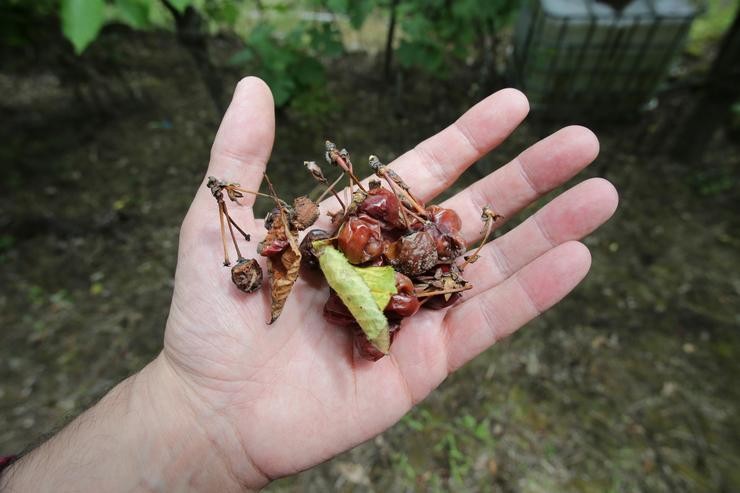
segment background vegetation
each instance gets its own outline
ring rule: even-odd
[[[375,153],[389,160],[446,125],[477,100],[504,85],[518,0],[323,0],[279,1],[173,0],[0,0],[0,164],[0,328],[0,453],[15,453],[80,411],[126,375],[139,369],[159,350],[171,292],[179,225],[203,172],[211,140],[235,82],[245,73],[258,74],[270,83],[278,106],[278,133],[271,165],[280,192],[286,196],[310,191],[299,163],[320,157],[323,139],[330,137],[360,155]],[[740,333],[740,304],[738,194],[740,117],[733,68],[740,65],[740,55],[720,49],[738,11],[737,1],[710,0],[706,15],[695,22],[685,49],[649,109],[623,122],[530,119],[499,149],[472,167],[461,180],[460,188],[505,163],[530,144],[566,123],[590,123],[602,139],[602,154],[586,175],[602,175],[614,182],[623,197],[615,219],[587,241],[595,259],[591,275],[563,304],[461,370],[392,430],[328,463],[270,486],[272,491],[737,491],[740,487]]]

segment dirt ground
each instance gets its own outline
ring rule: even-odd
[[[593,269],[584,283],[559,306],[457,372],[416,409],[383,435],[310,471],[275,482],[267,491],[372,491],[623,492],[740,491],[740,270],[738,177],[740,146],[719,133],[704,161],[686,165],[650,151],[650,133],[671,121],[671,106],[663,102],[639,121],[597,129],[603,150],[591,169],[573,181],[600,174],[611,180],[620,191],[621,205],[612,221],[586,241],[593,254]],[[141,36],[120,51],[98,83],[104,95],[83,94],[84,101],[103,97],[103,105],[82,104],[53,65],[17,63],[0,71],[0,160],[3,172],[0,199],[0,454],[17,452],[63,424],[127,375],[138,370],[158,352],[171,295],[179,225],[206,166],[210,144],[219,119],[185,52],[166,33]],[[375,153],[389,160],[447,124],[476,99],[464,90],[465,79],[440,84],[421,79],[407,79],[402,104],[373,77],[369,60],[345,61],[369,70],[332,81],[331,113],[311,116],[292,111],[280,113],[271,174],[286,197],[310,190],[309,182],[295,187],[303,159],[319,159],[324,138],[330,137],[360,155]],[[507,143],[465,173],[461,187],[496,168],[563,122],[542,123],[531,117]],[[230,87],[238,80],[234,69],[225,69],[224,84]],[[127,81],[121,90],[118,69]]]

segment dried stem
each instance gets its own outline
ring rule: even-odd
[[[220,224],[220,230],[223,248],[224,258],[224,266],[230,266],[230,261],[228,255],[227,245],[225,231],[224,218],[224,214],[222,206],[223,202],[224,203],[222,199],[218,201],[219,214]]]
[[[370,167],[375,170],[375,174],[380,177],[385,178],[389,185],[393,183],[392,187],[398,196],[399,193],[404,196],[404,200],[398,198],[402,205],[405,201],[412,206],[417,212],[423,216],[426,216],[426,211],[417,200],[410,192],[408,187],[399,175],[385,165],[381,163],[377,156],[371,155],[369,158]]]
[[[226,203],[222,201],[220,204],[222,209],[223,215],[225,215],[228,220],[229,231],[237,254],[237,262],[244,260],[244,259],[240,251],[232,225],[233,221],[227,212],[227,208]]]
[[[471,289],[474,287],[470,284],[465,285],[465,286],[457,288],[453,288],[442,290],[426,292],[423,292],[415,294],[417,298],[431,297],[432,296],[448,294],[465,291]]]
[[[240,228],[238,224],[232,219],[230,215],[227,214],[227,217],[230,223],[231,224],[243,235],[246,241],[250,241],[251,239],[251,235]]]
[[[334,188],[344,176],[343,172],[334,182],[328,185],[328,186],[315,202],[320,203],[324,199],[328,193],[332,193],[337,200],[341,206],[343,210],[346,210],[346,207],[344,203],[338,195]]]
[[[352,186],[352,182],[358,186],[365,194],[367,191],[359,179],[355,176],[351,167],[344,158],[334,144],[326,140],[327,152],[332,162],[336,163],[350,178],[350,189]]]
[[[256,196],[259,196],[269,198],[275,198],[270,195],[255,191],[248,190],[237,186],[230,186],[231,189],[239,192],[252,194]]]
[[[504,216],[497,214],[488,206],[483,207],[482,217],[486,222],[486,226],[485,233],[481,242],[474,252],[470,255],[466,256],[465,261],[459,266],[459,270],[462,272],[466,266],[476,261],[478,257],[478,254],[486,243],[492,231],[494,222]]]

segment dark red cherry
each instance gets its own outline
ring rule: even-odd
[[[330,234],[324,230],[318,229],[313,229],[308,232],[302,241],[299,247],[301,254],[301,264],[310,268],[316,268],[318,265],[318,261],[315,250],[313,246],[313,242],[330,238]]]
[[[336,293],[336,292],[330,289],[330,294],[324,306],[323,313],[326,320],[332,323],[342,326],[351,326],[356,325],[356,321],[354,317],[347,308]]]
[[[385,308],[384,312],[389,318],[398,319],[411,316],[417,312],[421,305],[414,293],[414,286],[411,280],[406,276],[396,271],[396,285],[397,293],[393,294]]]
[[[354,344],[357,349],[359,354],[365,359],[372,361],[376,361],[386,355],[380,351],[369,341],[359,325],[354,326]],[[400,322],[390,322],[389,332],[391,344],[400,328]]]
[[[394,194],[389,190],[381,187],[369,189],[367,196],[359,206],[359,210],[376,219],[380,220],[387,229],[399,229],[405,227],[400,216],[400,205],[398,200]]]
[[[382,254],[384,250],[384,244],[379,221],[365,214],[359,214],[361,215],[349,217],[343,225],[340,231],[337,241],[339,248],[344,254],[350,263],[357,264],[361,264],[376,258]]]
[[[441,233],[446,234],[456,233],[460,231],[462,226],[462,222],[458,214],[454,210],[445,208],[435,205],[431,205],[426,209],[433,223],[437,226]]]

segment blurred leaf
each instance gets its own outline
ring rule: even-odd
[[[341,34],[334,24],[321,24],[308,29],[308,34],[310,38],[309,44],[313,51],[319,56],[338,57],[344,52],[344,46],[341,38]]]
[[[224,2],[220,2],[216,4],[210,3],[206,3],[205,13],[211,18],[217,22],[223,23],[231,27],[235,26],[239,13],[239,9],[236,3],[229,1]]]
[[[64,34],[72,43],[77,54],[80,54],[97,36],[104,22],[104,4],[103,0],[62,0],[61,9],[62,30]]]
[[[183,12],[187,7],[187,6],[191,4],[191,0],[169,0],[173,7],[180,12]]]
[[[254,59],[254,53],[248,48],[239,51],[230,57],[227,64],[234,65],[242,65],[246,64],[250,62]]]
[[[143,0],[116,0],[116,5],[125,21],[135,28],[140,29],[149,25],[149,13],[150,3]]]

